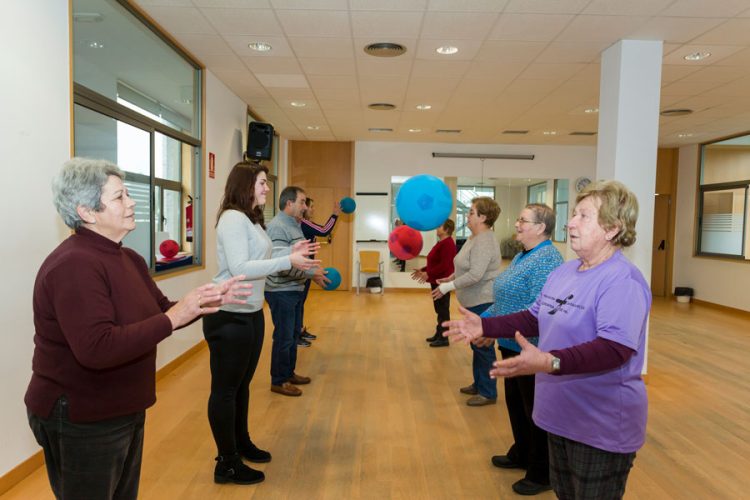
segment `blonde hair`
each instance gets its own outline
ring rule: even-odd
[[[607,230],[617,227],[619,231],[615,237],[611,240],[613,244],[622,247],[628,247],[634,244],[636,240],[636,232],[635,228],[638,216],[638,202],[636,197],[623,183],[616,181],[597,181],[589,185],[577,195],[576,203],[580,203],[583,199],[591,197],[600,201],[601,205],[598,211],[598,222],[601,227]]]

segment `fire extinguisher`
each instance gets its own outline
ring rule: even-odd
[[[192,196],[188,195],[188,203],[185,210],[186,232],[186,242],[193,242],[193,200]]]

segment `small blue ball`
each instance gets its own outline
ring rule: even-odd
[[[356,204],[355,200],[350,197],[343,197],[340,202],[340,206],[343,213],[349,214],[354,212],[356,208]]]
[[[323,288],[327,291],[331,291],[336,289],[340,286],[342,278],[339,272],[336,268],[330,267],[323,269],[328,272],[324,275],[331,281]]]
[[[432,230],[442,225],[450,216],[453,206],[453,199],[450,190],[444,182],[435,176],[422,174],[410,178],[400,187],[396,200],[396,209],[399,217],[407,226],[422,231]]]

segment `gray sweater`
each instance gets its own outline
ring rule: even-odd
[[[300,241],[306,240],[299,221],[281,210],[269,223],[266,231],[273,244],[273,256],[289,254],[293,245]],[[266,276],[266,292],[289,291],[303,291],[305,281],[314,275],[314,269],[306,272],[293,268],[287,268]]]
[[[495,237],[494,231],[489,230],[473,236],[466,241],[454,259],[456,296],[460,304],[467,308],[486,303],[492,303],[494,299],[493,288],[494,279],[500,274],[501,259],[499,245]]]
[[[282,270],[289,270],[291,266],[288,248],[285,255],[280,251],[272,258],[272,243],[269,237],[259,224],[253,224],[245,214],[236,210],[227,210],[221,215],[217,228],[217,254],[219,270],[214,279],[217,283],[241,274],[246,274],[246,282],[252,283],[252,295],[247,298],[247,304],[240,305],[228,304],[220,308],[225,311],[246,313],[258,311],[263,307],[265,280],[267,275]]]

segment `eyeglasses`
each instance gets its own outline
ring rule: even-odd
[[[533,224],[540,224],[540,222],[527,220],[522,218],[518,218],[517,220],[516,218],[516,222],[520,224],[526,223]]]

